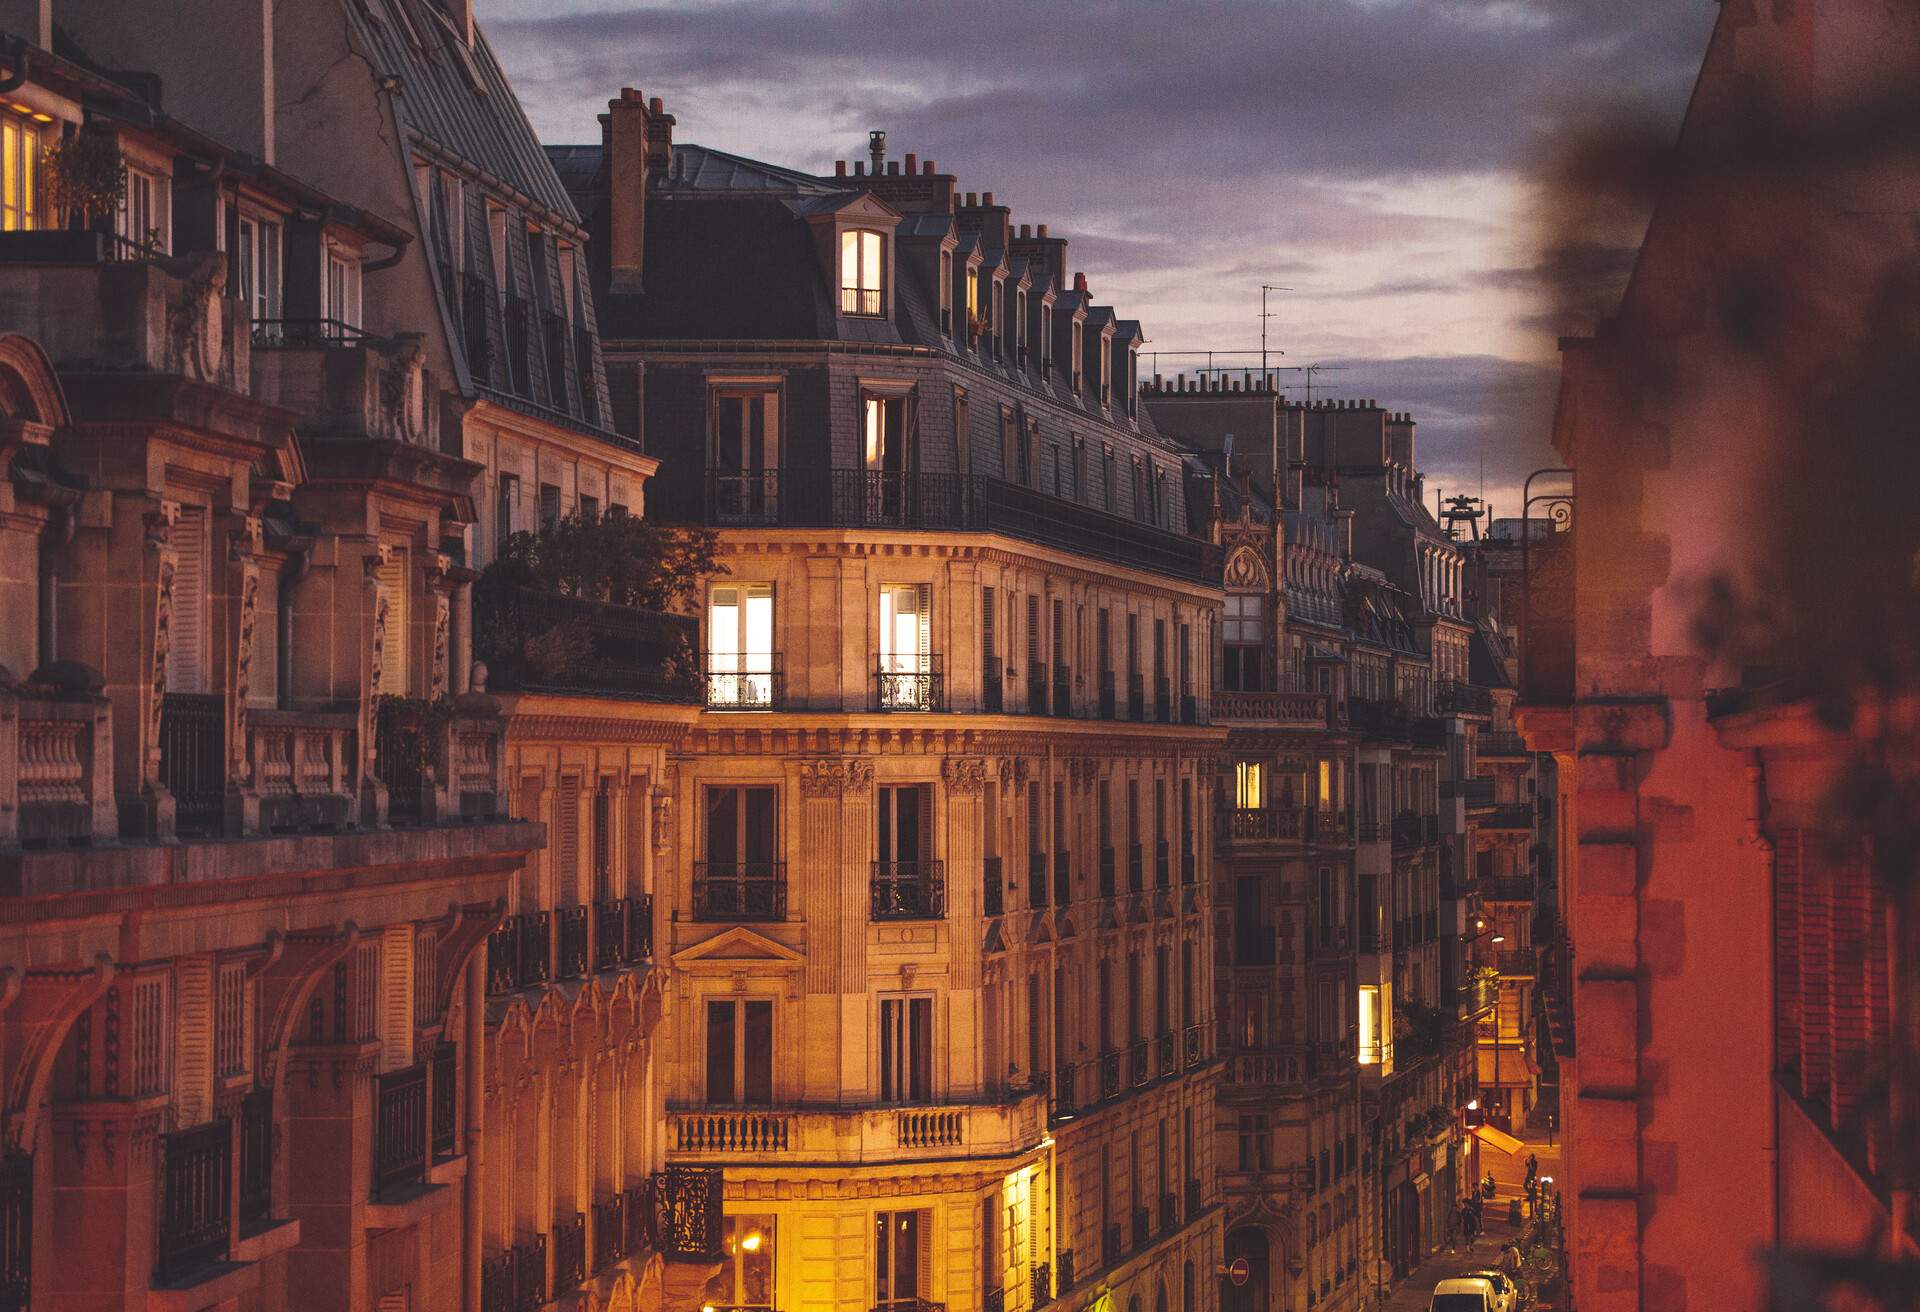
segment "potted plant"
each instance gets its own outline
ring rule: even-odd
[[[97,222],[110,222],[125,200],[127,185],[127,167],[116,138],[111,133],[93,128],[66,136],[46,149],[43,159],[44,189],[47,202],[70,229],[79,230]]]

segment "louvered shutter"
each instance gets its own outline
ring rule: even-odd
[[[183,507],[170,535],[177,562],[173,586],[166,674],[168,692],[199,693],[205,688],[205,649],[207,616],[206,507]]]
[[[411,644],[409,617],[408,558],[405,550],[395,549],[388,560],[378,571],[379,586],[388,606],[381,656],[381,692],[387,695],[404,696],[410,692],[408,652]]]
[[[415,931],[411,924],[403,924],[385,929],[379,959],[378,985],[380,996],[377,1003],[384,1068],[389,1071],[404,1069],[414,1063],[414,965]]]
[[[562,901],[579,887],[580,782],[576,776],[562,779],[558,792],[555,856],[556,891]]]
[[[930,669],[931,646],[930,631],[931,601],[931,584],[918,584],[915,589],[918,630],[918,671],[924,673]]]
[[[253,705],[270,706],[277,704],[279,687],[279,578],[273,570],[267,568],[260,573],[254,613],[252,654],[249,673],[249,700]]]
[[[180,1127],[198,1126],[211,1118],[213,1107],[214,1054],[213,975],[211,959],[204,957],[181,959],[176,968],[178,987],[175,1022],[173,1029],[175,1048],[174,1108]]]

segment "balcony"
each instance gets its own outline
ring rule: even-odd
[[[1069,717],[1073,714],[1072,677],[1068,666],[1062,663],[1055,663],[1052,670],[1052,714],[1059,717]]]
[[[554,913],[557,930],[557,948],[555,978],[565,980],[578,979],[586,975],[589,958],[589,908],[581,905],[558,908]]]
[[[1535,815],[1533,805],[1524,803],[1502,803],[1494,806],[1483,816],[1477,818],[1476,823],[1479,829],[1525,832],[1531,832],[1535,825]]]
[[[374,1135],[373,1197],[377,1202],[424,1182],[427,1163],[428,1135],[427,1067],[424,1063],[377,1077]]]
[[[272,1122],[272,1089],[254,1088],[241,1101],[239,1135],[239,1196],[238,1216],[241,1233],[245,1235],[263,1228],[270,1218],[274,1130]],[[0,1296],[0,1307],[6,1306],[4,1298]]]
[[[1498,951],[1495,960],[1501,976],[1524,978],[1533,978],[1537,972],[1537,958],[1535,949],[1531,947],[1517,947]]]
[[[1128,1050],[1128,1062],[1131,1086],[1137,1088],[1142,1087],[1149,1082],[1152,1076],[1149,1041],[1145,1039],[1137,1039],[1130,1044]]]
[[[383,441],[437,448],[440,442],[424,408],[392,403],[392,397],[407,395],[414,343],[404,337],[378,338],[350,324],[328,319],[252,321],[251,390],[255,399],[288,408],[301,416],[302,431],[330,437]]]
[[[1151,1212],[1147,1207],[1135,1207],[1131,1214],[1132,1247],[1135,1252],[1144,1251],[1149,1245],[1151,1237]]]
[[[1092,1074],[1091,1064],[1067,1062],[1057,1067],[1052,1076],[1053,1098],[1049,1113],[1051,1121],[1059,1121],[1072,1118],[1081,1107],[1079,1084],[1083,1075]]]
[[[1128,719],[1135,722],[1143,722],[1146,718],[1145,705],[1144,676],[1137,672],[1128,675]]]
[[[1100,1096],[1103,1100],[1118,1097],[1126,1086],[1122,1078],[1123,1072],[1123,1057],[1121,1051],[1116,1049],[1103,1050],[1099,1058],[1100,1084]]]
[[[629,1255],[626,1207],[629,1195],[623,1191],[594,1202],[591,1206],[593,1242],[591,1271],[597,1274],[605,1271]]]
[[[736,711],[768,711],[782,709],[785,700],[783,657],[779,652],[750,654],[708,652],[703,656],[702,667],[705,671],[705,706],[711,710]]]
[[[1069,1248],[1058,1249],[1056,1254],[1058,1267],[1055,1288],[1056,1295],[1063,1295],[1072,1289],[1075,1283],[1074,1256],[1073,1250]]]
[[[298,832],[341,828],[351,823],[356,812],[353,779],[357,764],[352,757],[356,718],[351,712],[308,712],[271,709],[248,709],[245,719],[248,758],[259,803],[259,827],[265,832]]]
[[[705,1263],[720,1262],[723,1251],[721,1239],[723,1192],[723,1173],[720,1167],[670,1167],[654,1176],[655,1196],[659,1206],[658,1245],[668,1260]]]
[[[584,1214],[576,1212],[569,1219],[557,1219],[553,1232],[554,1270],[552,1287],[556,1293],[573,1289],[585,1280],[587,1272],[586,1221]]]
[[[1410,813],[1402,813],[1392,820],[1391,839],[1395,851],[1411,850],[1419,847],[1425,842],[1425,827],[1421,816]]]
[[[1478,758],[1498,757],[1527,759],[1531,755],[1523,737],[1519,734],[1510,732],[1489,732],[1481,732],[1475,739],[1475,751]]]
[[[983,663],[981,678],[982,700],[982,712],[990,714],[1005,714],[1004,684],[997,661],[988,661]]]
[[[983,915],[990,917],[1003,915],[1005,885],[1001,857],[994,856],[982,858],[982,881]]]
[[[1218,836],[1230,844],[1282,841],[1304,841],[1308,831],[1306,810],[1298,807],[1269,806],[1260,808],[1227,808],[1218,812],[1216,824]]]
[[[1538,887],[1532,878],[1527,876],[1502,876],[1478,880],[1477,886],[1485,902],[1534,903],[1538,893]]]
[[[225,1260],[229,1252],[230,1222],[232,1127],[230,1120],[222,1117],[202,1126],[161,1136],[160,1192],[156,1242],[156,1283],[166,1284],[200,1268]]]
[[[547,1303],[547,1236],[542,1234],[483,1259],[481,1274],[481,1312],[536,1312]]]
[[[488,663],[490,686],[502,689],[608,695],[692,705],[702,704],[715,690],[697,662],[698,624],[694,618],[612,604],[588,598],[524,589],[475,590],[473,623],[476,649]],[[739,675],[735,692],[772,694],[772,673]]]
[[[1051,1268],[1047,1262],[1036,1262],[1030,1270],[1030,1283],[1032,1298],[1031,1306],[1036,1309],[1049,1305],[1055,1293]]]
[[[1162,724],[1171,724],[1174,720],[1170,681],[1164,677],[1157,677],[1155,681],[1155,719]]]
[[[1183,1067],[1190,1068],[1199,1065],[1205,1058],[1204,1026],[1200,1024],[1186,1026],[1183,1032]]]
[[[931,712],[946,710],[942,657],[937,654],[925,657],[906,657],[877,653],[872,658],[872,710],[891,712]]]
[[[887,862],[872,862],[870,884],[872,921],[944,919],[946,911],[946,893],[943,861]]]
[[[1459,681],[1442,680],[1435,683],[1434,690],[1434,706],[1436,711],[1445,714],[1491,715],[1492,709],[1490,690],[1486,688]]]
[[[0,850],[15,845],[38,848],[113,841],[118,835],[118,816],[114,799],[112,732],[108,703],[97,695],[95,676],[90,675],[54,699],[19,695],[12,687],[0,686],[0,721],[15,720],[17,733],[0,739],[0,751],[12,748],[12,760],[0,755]]]
[[[1048,904],[1047,854],[1040,852],[1030,852],[1028,859],[1028,871],[1027,890],[1029,907],[1036,909],[1045,908]]]
[[[549,914],[543,911],[508,917],[490,936],[488,946],[488,994],[502,994],[545,983],[552,978]]]
[[[1217,723],[1249,723],[1282,728],[1319,729],[1328,727],[1328,697],[1325,693],[1215,690],[1212,701],[1210,718]]]
[[[1054,905],[1059,908],[1066,908],[1071,900],[1071,860],[1070,853],[1066,851],[1055,851],[1053,855],[1053,882]]]
[[[695,862],[693,881],[693,919],[706,922],[778,922],[787,919],[787,885],[784,861],[753,861],[731,863]]]
[[[1179,1072],[1181,1066],[1177,1059],[1177,1039],[1170,1027],[1157,1034],[1154,1041],[1155,1069],[1162,1079]]]
[[[596,971],[607,971],[650,960],[652,956],[652,895],[602,900],[594,905],[595,937],[594,959]]]
[[[441,703],[428,704],[407,698],[383,697],[378,702],[375,736],[375,774],[386,789],[388,821],[395,824],[435,824],[454,819],[486,819],[502,814],[505,723],[486,698],[481,706],[465,706],[456,698],[444,715]]]
[[[1029,1150],[1045,1138],[1049,1097],[1037,1091],[1003,1101],[853,1108],[668,1109],[666,1150],[673,1155],[700,1161],[733,1160],[851,1165],[1011,1156]]]
[[[1035,715],[1046,715],[1048,708],[1048,694],[1047,667],[1042,664],[1030,664],[1026,673],[1026,712]]]
[[[219,836],[224,828],[227,775],[225,752],[225,700],[222,694],[192,694],[168,692],[161,698],[159,776],[175,803],[175,832],[182,835]]]
[[[1285,1086],[1296,1085],[1312,1076],[1310,1053],[1305,1045],[1228,1052],[1224,1060],[1224,1080],[1229,1085],[1256,1086]]]

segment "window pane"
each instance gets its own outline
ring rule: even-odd
[[[860,286],[866,290],[876,290],[882,287],[881,269],[883,254],[883,243],[879,233],[863,232],[860,236],[862,258]]]
[[[850,231],[841,235],[841,284],[843,288],[858,286],[859,263],[859,233]]]
[[[751,863],[769,863],[775,860],[776,790],[771,787],[755,787],[743,790],[746,802],[745,825],[745,857]]]
[[[742,1004],[745,1012],[743,1065],[744,1079],[742,1102],[751,1105],[769,1105],[772,1101],[772,1003],[768,1001],[750,1001]]]
[[[708,1002],[707,1007],[706,1095],[708,1103],[725,1105],[734,1102],[734,1005],[730,1002]]]
[[[739,833],[739,791],[731,788],[713,788],[707,792],[707,860],[713,866],[731,866],[737,864],[740,856]]]

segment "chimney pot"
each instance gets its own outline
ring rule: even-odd
[[[1073,287],[1074,291],[1083,294],[1088,294],[1087,280],[1083,271],[1075,271]]]
[[[992,191],[982,192],[982,205],[991,207],[994,203]]]
[[[976,201],[976,193],[968,192],[964,194],[963,207],[971,208],[975,207]]]
[[[1043,223],[1038,225],[1037,230],[1038,237],[1044,239],[1048,236],[1048,225]]]
[[[886,167],[887,174],[890,176],[897,176],[900,171],[900,166],[898,161],[888,161]]]
[[[865,161],[854,161],[854,176],[865,176]]]
[[[935,163],[931,158],[923,162],[923,171],[925,175],[931,175],[935,173]]]
[[[870,155],[873,167],[873,173],[877,176],[881,173],[886,151],[886,134],[884,130],[870,130],[869,135]]]
[[[908,152],[905,156],[905,172],[910,175],[918,172],[917,154],[913,152]]]
[[[837,177],[844,177],[848,176],[848,162],[845,160],[836,160],[835,164]]]
[[[650,99],[648,103],[650,113],[657,115],[663,112],[663,99],[657,96]]]

